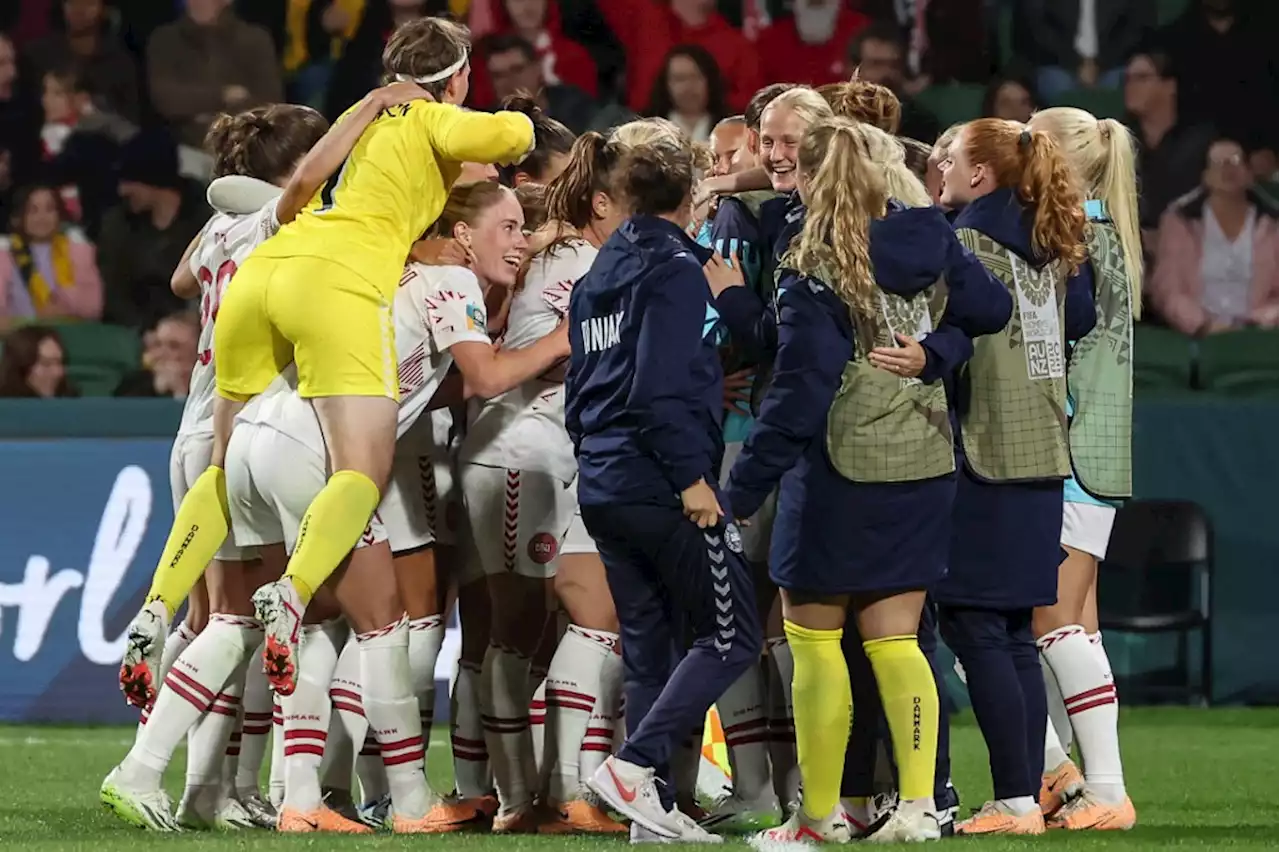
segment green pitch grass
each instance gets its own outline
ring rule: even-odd
[[[1122,715],[1121,726],[1128,785],[1138,812],[1139,826],[1130,833],[1052,834],[1037,839],[956,839],[948,842],[995,852],[1043,846],[1087,850],[1230,849],[1277,849],[1277,831],[1277,710],[1193,710],[1175,708],[1131,710]],[[127,827],[102,810],[97,798],[100,781],[127,750],[133,731],[125,728],[53,728],[0,726],[0,849],[39,852],[136,852],[143,850],[288,850],[303,849],[387,850],[429,847],[470,852],[560,852],[624,847],[622,840],[584,838],[492,837],[486,836],[333,838],[320,835],[281,837],[268,832],[152,834]],[[984,746],[971,718],[960,718],[953,731],[954,780],[963,798],[962,815],[977,807],[990,792]],[[434,782],[444,790],[450,785],[446,740],[437,736],[428,755]],[[184,758],[180,752],[169,775],[171,794],[180,793]],[[740,850],[748,847],[731,843],[722,848]]]

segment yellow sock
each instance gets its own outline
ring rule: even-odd
[[[784,628],[794,661],[793,698],[798,763],[803,785],[803,805],[806,815],[813,820],[825,819],[838,803],[852,709],[852,698],[847,666],[841,647],[842,630],[814,630],[784,620]]]
[[[918,644],[917,637],[913,634],[865,641],[863,646],[876,678],[892,740],[899,778],[899,794],[901,799],[909,801],[933,796],[939,717],[939,702],[936,684],[930,667]]]
[[[147,604],[157,599],[163,602],[171,618],[190,592],[227,537],[229,529],[229,513],[225,474],[222,468],[210,466],[198,477],[180,503],[147,597]]]
[[[315,591],[325,582],[355,545],[380,501],[379,490],[370,478],[354,470],[340,470],[333,473],[324,487],[314,498],[301,522],[296,548],[289,561],[285,576],[293,583],[304,603],[309,603]]]

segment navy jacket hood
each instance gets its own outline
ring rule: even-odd
[[[934,284],[948,267],[949,250],[954,242],[953,229],[939,208],[910,208],[892,200],[887,215],[871,222],[869,233],[869,252],[877,284],[884,290],[909,298]]]
[[[954,226],[956,230],[968,228],[985,234],[1016,253],[1033,267],[1038,269],[1046,265],[1048,259],[1037,256],[1031,245],[1032,223],[1031,211],[1020,202],[1013,190],[1002,188],[977,199],[965,206],[955,217]]]

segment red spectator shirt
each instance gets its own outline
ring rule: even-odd
[[[864,14],[848,9],[841,10],[832,39],[822,44],[807,44],[800,39],[794,21],[789,17],[771,25],[762,31],[756,45],[761,62],[764,78],[771,81],[785,81],[814,87],[847,79],[847,55],[850,41],[871,22]]]

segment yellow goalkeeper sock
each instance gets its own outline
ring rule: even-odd
[[[171,530],[155,572],[146,602],[161,600],[172,618],[225,540],[229,530],[229,513],[225,474],[222,468],[211,465],[198,477],[180,503]]]
[[[380,501],[379,489],[370,478],[354,470],[340,470],[333,473],[322,490],[314,498],[301,522],[297,543],[285,574],[299,592],[304,604],[309,603],[315,592],[330,576],[355,545]]]
[[[798,763],[804,792],[803,805],[806,816],[815,821],[825,819],[838,803],[852,709],[851,689],[847,666],[841,647],[842,630],[815,630],[784,621],[784,628],[794,661],[793,684],[793,701]]]
[[[933,795],[939,719],[939,701],[936,684],[929,664],[919,647],[917,637],[913,634],[864,641],[863,646],[875,675],[892,741],[899,778],[899,796],[904,800],[922,799]]]

